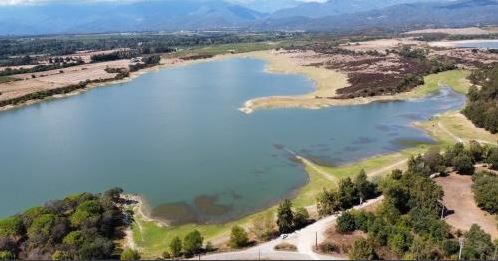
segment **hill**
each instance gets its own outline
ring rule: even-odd
[[[429,2],[402,4],[391,6],[385,8],[363,12],[315,18],[311,18],[303,16],[297,17],[288,17],[275,19],[271,17],[254,25],[255,28],[261,28],[277,30],[295,30],[318,31],[349,32],[370,30],[380,28],[384,30],[401,31],[405,31],[412,28],[449,27],[460,27],[491,24],[498,24],[498,1],[494,0],[460,0],[462,1],[438,2]]]
[[[225,29],[234,27],[263,18],[265,15],[242,6],[219,1],[171,0],[167,1],[113,2],[69,2],[63,3],[57,2],[40,5],[29,5],[1,6],[0,11],[0,34],[6,35],[11,34],[49,34],[72,33],[91,33],[114,32],[177,30],[184,29]]]

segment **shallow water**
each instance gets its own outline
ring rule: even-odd
[[[220,222],[235,218],[266,206],[289,195],[307,181],[303,168],[291,158],[287,150],[291,150],[318,162],[328,164],[342,164],[377,154],[397,151],[419,142],[433,142],[425,133],[410,126],[413,121],[425,120],[438,113],[464,106],[464,97],[446,89],[436,95],[413,101],[375,103],[367,105],[338,107],[319,110],[289,109],[257,111],[249,116],[236,110],[248,99],[262,96],[306,93],[313,89],[313,83],[304,76],[270,74],[265,72],[265,62],[253,59],[229,59],[148,73],[130,82],[94,89],[77,96],[54,100],[0,113],[0,179],[0,216],[6,216],[51,199],[57,199],[76,192],[99,192],[115,186],[123,187],[127,192],[144,194],[151,206],[154,214],[171,221]]]
[[[469,42],[465,43],[457,44],[458,47],[469,48],[481,48],[494,49],[498,49],[498,41],[484,41],[480,42]]]

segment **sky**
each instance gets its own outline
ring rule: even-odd
[[[0,0],[0,5],[10,5],[31,4],[37,4],[50,2],[59,1],[61,0]],[[283,2],[296,2],[294,1],[301,2],[325,2],[328,0],[279,0],[281,1],[273,0],[229,0],[229,2],[234,2],[246,4],[250,4],[259,2],[263,3],[264,2],[268,2],[272,1],[285,3]],[[123,1],[121,0],[85,0],[88,1],[96,2],[101,1]],[[74,1],[72,2],[83,1],[81,0],[66,0],[65,2]],[[131,0],[134,1],[142,1],[140,0]]]
[[[328,0],[211,0],[214,1],[224,1],[245,6],[246,7],[262,12],[270,13],[283,8],[295,7],[301,3],[308,2],[325,2]],[[29,5],[34,5],[45,4],[53,2],[62,2],[66,3],[71,2],[93,2],[120,2],[127,1],[131,2],[146,1],[152,1],[150,0],[0,0],[0,6],[6,6]],[[167,0],[153,0],[156,1],[169,1]],[[195,0],[198,1],[207,1],[205,0]]]

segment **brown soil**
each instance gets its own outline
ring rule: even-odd
[[[446,217],[446,222],[456,229],[467,231],[473,224],[477,224],[485,231],[491,235],[493,239],[498,239],[498,232],[496,216],[491,215],[478,207],[474,199],[474,195],[472,191],[472,184],[473,184],[471,176],[465,176],[452,173],[449,176],[437,178],[436,182],[442,186],[445,194],[443,200],[444,203],[448,210],[455,212]]]
[[[360,231],[356,231],[352,233],[344,234],[339,233],[336,229],[335,225],[326,231],[325,235],[326,237],[324,243],[332,243],[338,247],[337,252],[332,253],[335,255],[337,254],[341,257],[347,257],[355,241],[361,238],[367,238],[367,234]],[[330,253],[323,253],[326,254],[332,254]]]

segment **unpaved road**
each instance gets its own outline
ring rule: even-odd
[[[316,222],[306,227],[291,234],[285,239],[279,238],[251,248],[239,251],[202,256],[201,259],[206,260],[255,260],[259,259],[282,260],[341,260],[345,258],[318,254],[313,251],[316,242],[321,243],[325,238],[325,233],[328,228],[333,225],[340,214],[336,214],[319,220]],[[295,245],[298,249],[297,252],[289,252],[275,251],[274,247],[283,242]],[[372,205],[382,200],[383,196],[370,200],[361,205],[354,208],[355,209],[361,209]]]

